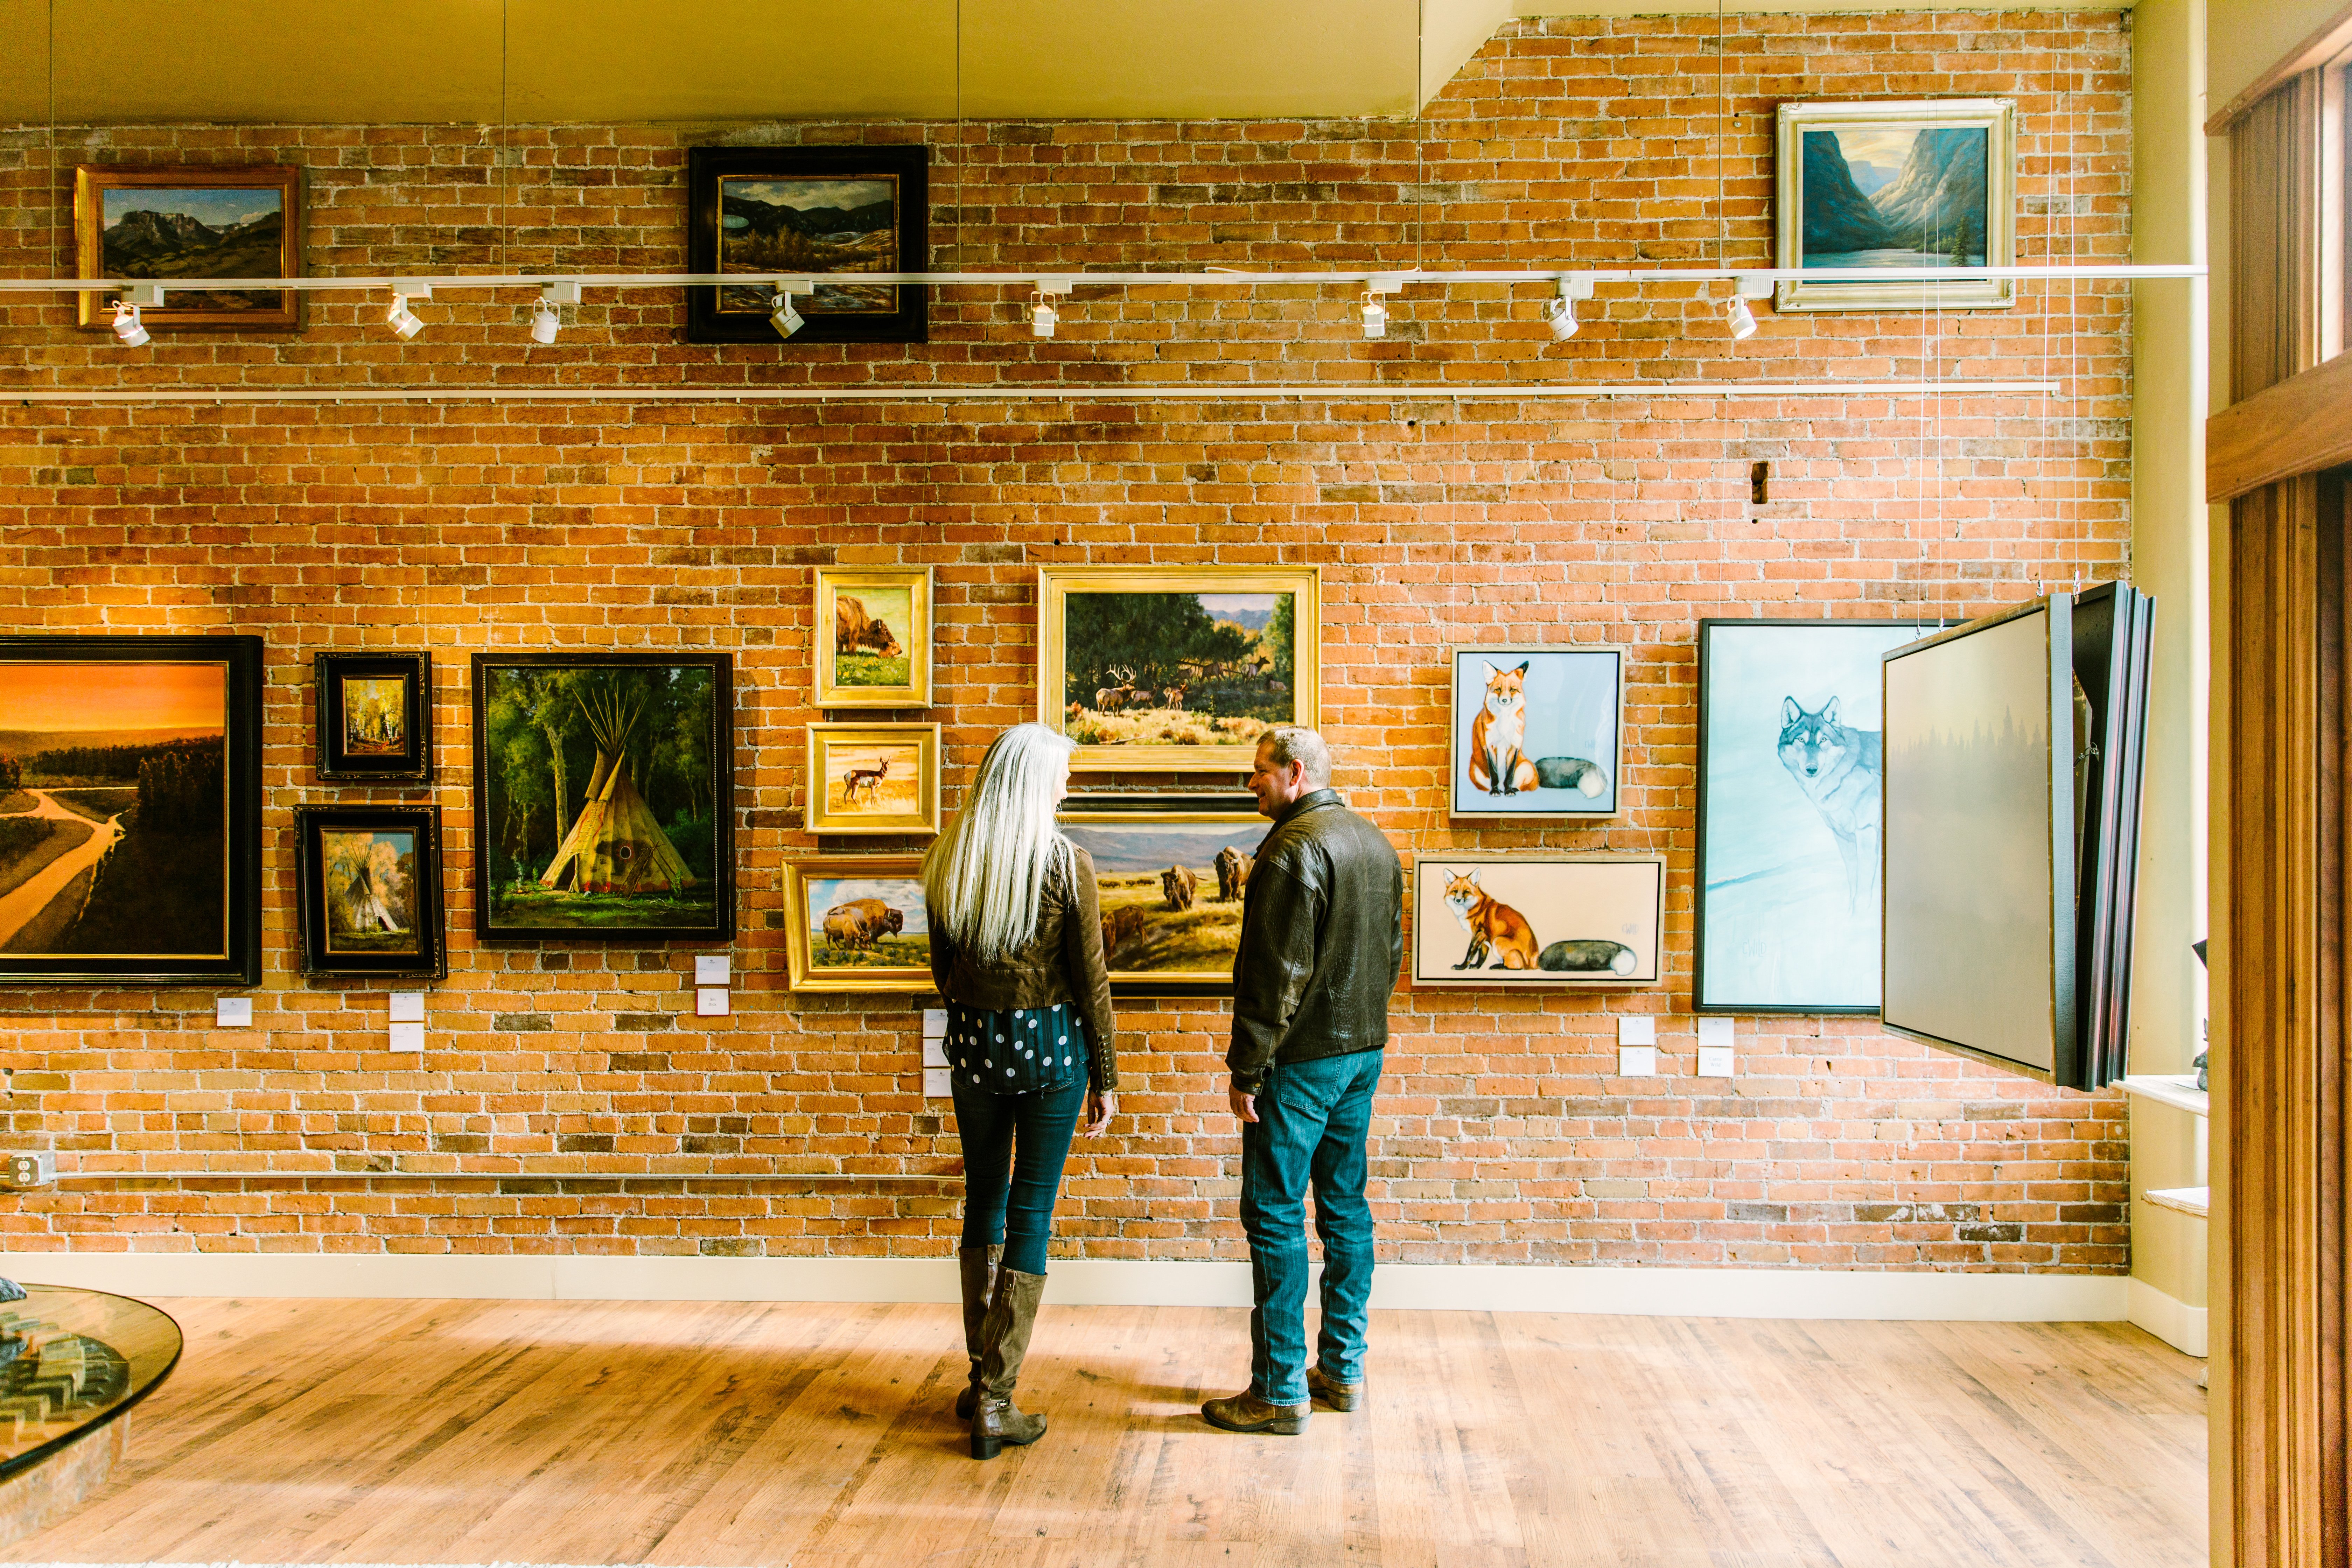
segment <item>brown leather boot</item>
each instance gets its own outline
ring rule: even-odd
[[[982,1357],[976,1402],[971,1427],[971,1450],[974,1459],[993,1459],[1003,1444],[1024,1446],[1034,1442],[1047,1430],[1045,1417],[1021,1412],[1012,1399],[1031,1336],[1046,1277],[1000,1268],[995,1291],[982,1326]]]
[[[1201,1407],[1204,1418],[1212,1425],[1224,1430],[1242,1433],[1271,1433],[1278,1435],[1297,1435],[1304,1431],[1311,1412],[1311,1402],[1294,1405],[1275,1405],[1260,1398],[1251,1390],[1229,1397],[1208,1401]]]
[[[1306,1377],[1310,1402],[1320,1401],[1335,1411],[1349,1412],[1354,1410],[1364,1396],[1366,1385],[1362,1379],[1349,1384],[1328,1378],[1318,1366],[1308,1368]]]
[[[968,1420],[972,1416],[978,1394],[982,1352],[982,1324],[992,1298],[1003,1249],[1002,1246],[959,1248],[958,1255],[961,1286],[964,1336],[970,1365],[968,1383],[956,1399],[955,1413],[958,1419]]]

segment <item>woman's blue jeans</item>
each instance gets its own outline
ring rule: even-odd
[[[1256,1123],[1244,1123],[1241,1218],[1249,1242],[1253,1272],[1252,1392],[1269,1404],[1297,1405],[1307,1403],[1304,1310],[1309,1269],[1303,1203],[1311,1184],[1315,1198],[1317,1232],[1324,1251],[1318,1362],[1328,1378],[1345,1383],[1361,1382],[1374,1254],[1373,1221],[1365,1194],[1370,1120],[1385,1053],[1375,1049],[1272,1068],[1255,1099]]]
[[[961,1245],[967,1248],[1003,1244],[1003,1268],[1024,1273],[1044,1275],[1053,1215],[1063,1170],[1087,1094],[1087,1078],[1080,1072],[1060,1088],[999,1095],[957,1079],[952,1085],[953,1101],[965,1166],[966,1203]]]

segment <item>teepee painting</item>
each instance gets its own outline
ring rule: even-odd
[[[477,783],[484,815],[476,834],[478,905],[486,935],[726,934],[731,931],[731,686],[727,656],[477,656],[475,679]]]
[[[326,951],[331,954],[413,952],[418,951],[415,890],[416,834],[407,829],[354,830],[330,828],[321,833],[326,915]]]

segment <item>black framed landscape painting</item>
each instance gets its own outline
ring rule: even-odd
[[[439,808],[428,805],[305,805],[296,807],[297,910],[304,971],[313,974],[443,977],[446,973]]]
[[[477,819],[474,836],[478,932],[482,938],[724,939],[733,932],[731,658],[725,653],[613,653],[475,655],[473,688]]]
[[[314,658],[315,773],[323,781],[398,785],[428,784],[432,775],[431,727],[432,665],[430,653],[320,652]]]
[[[923,271],[928,258],[928,149],[919,144],[873,147],[701,147],[688,149],[688,272],[698,274],[790,275],[813,280],[815,290],[792,298],[803,320],[791,342],[923,342],[927,331],[927,289],[919,286],[860,283],[858,274]],[[699,343],[784,342],[772,323],[774,284],[688,288],[688,342]]]
[[[255,637],[0,637],[0,983],[257,984],[260,975],[260,749],[262,640]]]

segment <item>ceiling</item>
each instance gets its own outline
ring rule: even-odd
[[[184,121],[379,123],[892,119],[1191,119],[1411,116],[1512,16],[1713,13],[1715,0],[0,0],[0,123]],[[1965,0],[1732,0],[1735,11],[1975,8]],[[2029,0],[2030,8],[2068,8],[2102,0]]]

